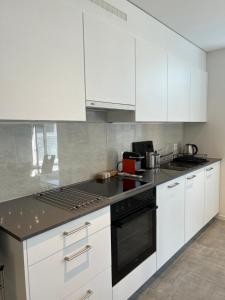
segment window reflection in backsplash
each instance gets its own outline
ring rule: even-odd
[[[3,201],[49,189],[59,185],[58,162],[57,123],[24,123],[0,123],[0,201]]]
[[[57,128],[56,123],[49,123],[47,124],[34,124],[32,130],[32,151],[33,165],[32,176],[42,173],[43,174],[47,174],[53,171],[58,171],[58,157],[57,134]]]

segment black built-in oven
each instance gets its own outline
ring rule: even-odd
[[[112,253],[112,282],[114,286],[117,283],[134,269],[147,258],[156,251],[156,190],[154,187],[144,192],[139,193],[133,197],[127,198],[121,201],[111,205],[111,231]]]

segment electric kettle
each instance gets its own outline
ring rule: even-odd
[[[194,144],[185,144],[184,147],[184,151],[183,151],[185,155],[196,155],[198,152],[198,147]]]

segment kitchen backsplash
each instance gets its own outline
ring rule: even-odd
[[[158,149],[165,146],[169,143],[174,143],[183,142],[183,124],[154,124],[90,122],[86,123],[72,122],[60,122],[56,123],[51,122],[47,123],[0,123],[0,201],[3,201],[49,189],[56,186],[69,184],[88,179],[92,177],[98,172],[103,170],[115,168],[117,162],[121,157],[122,150],[131,150],[131,145],[132,141],[153,140],[155,149]]]

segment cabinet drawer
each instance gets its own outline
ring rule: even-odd
[[[58,252],[44,260],[34,265],[29,267],[29,273],[30,295],[31,300],[38,300],[42,299],[55,300],[60,300],[78,290],[103,271],[107,269],[111,266],[111,254],[110,231],[110,227],[108,227]]]
[[[165,197],[165,200],[173,195],[176,195],[177,191],[181,189],[182,186],[183,188],[184,182],[184,176],[177,178],[173,180],[171,180],[158,186],[157,187],[157,200],[159,196],[161,197]]]
[[[92,280],[87,284],[71,295],[63,299],[66,300],[89,300],[87,299],[94,300],[102,300],[100,299],[111,300],[112,298],[112,289],[111,272],[111,268],[109,268],[109,269],[103,272]]]
[[[85,238],[87,238],[94,233],[110,225],[110,211],[109,207],[107,207],[87,215],[78,219],[56,228],[39,235],[32,238],[27,241],[28,265],[31,265],[55,253],[60,250],[65,248]]]

